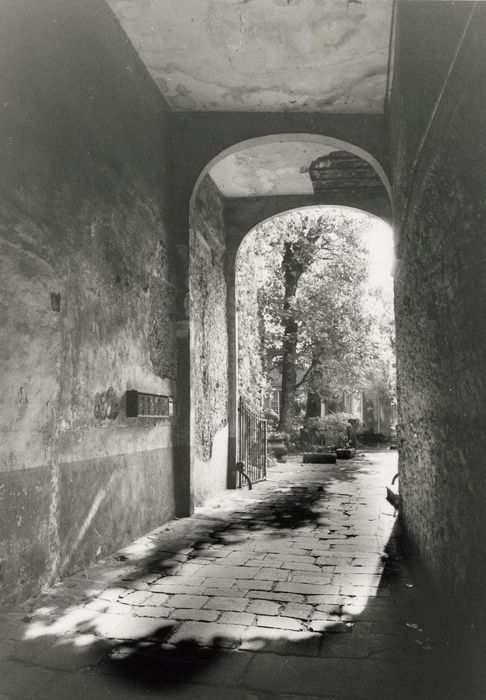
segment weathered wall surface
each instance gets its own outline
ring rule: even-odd
[[[231,227],[233,237],[241,239],[255,226],[266,219],[296,208],[309,206],[326,205],[352,207],[377,216],[388,222],[391,221],[390,199],[384,188],[381,193],[371,195],[365,192],[358,192],[354,190],[346,190],[342,192],[331,191],[326,193],[322,192],[315,195],[290,195],[232,198],[228,199],[226,205],[226,219],[228,227]]]
[[[323,4],[308,0],[290,3],[286,0],[230,3],[216,3],[212,0],[200,0],[192,5],[190,14],[180,11],[180,0],[132,5],[121,0],[109,0],[123,27],[141,55],[173,110],[217,110],[232,111],[244,108],[249,111],[336,111],[356,113],[381,112],[386,85],[386,69],[391,5],[377,0],[343,6],[340,2]],[[191,51],[181,52],[182,45],[191,46]],[[330,64],[332,71],[321,68]]]
[[[403,514],[409,536],[435,584],[471,620],[486,616],[484,595],[486,518],[486,474],[484,468],[486,408],[486,374],[484,363],[486,340],[486,276],[484,271],[486,203],[484,192],[486,165],[486,92],[484,78],[486,67],[486,5],[476,3],[417,3],[399,2],[398,6],[395,72],[393,91],[394,204],[397,217],[399,259],[396,278],[397,336],[401,448],[400,465]]]
[[[257,282],[254,275],[258,265],[257,255],[252,244],[254,233],[241,244],[236,260],[236,299],[238,354],[238,395],[244,398],[247,403],[256,410],[263,410],[266,386],[266,382],[264,370],[264,357],[262,344],[261,317]]]
[[[169,124],[167,107],[106,5],[99,0],[43,0],[18,0],[1,4],[0,127],[0,244],[1,250],[0,365],[3,383],[0,398],[0,586],[3,600],[9,602],[34,592],[57,576],[71,572],[171,517],[174,511],[172,460],[172,427],[170,422],[125,418],[125,391],[131,388],[163,394],[173,393],[174,353],[172,290],[167,249]]]
[[[206,176],[199,187],[190,215],[190,282],[189,301],[191,340],[191,367],[192,441],[194,453],[193,477],[194,503],[198,506],[209,496],[226,487],[227,477],[227,418],[228,396],[228,347],[226,305],[224,200],[210,177]]]

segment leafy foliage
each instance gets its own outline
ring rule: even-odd
[[[323,417],[309,418],[305,420],[305,427],[309,435],[310,442],[314,444],[340,447],[344,447],[348,442],[348,432],[349,420],[356,417],[344,412],[339,412],[335,413],[331,413]]]
[[[285,347],[291,329],[296,350],[293,359],[298,375],[296,390],[313,392],[325,400],[362,390],[377,380],[389,394],[393,393],[393,317],[391,292],[372,286],[369,277],[369,253],[363,237],[372,222],[372,216],[351,214],[342,208],[315,208],[292,212],[272,219],[260,225],[247,245],[253,271],[252,284],[257,287],[256,308],[251,311],[259,316],[259,357],[263,364],[263,376],[274,368],[281,371],[284,363]],[[240,355],[246,352],[240,345]]]

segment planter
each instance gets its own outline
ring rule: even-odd
[[[282,462],[284,461],[283,457],[287,454],[288,450],[284,442],[284,438],[280,436],[270,436],[267,442],[268,448],[276,457],[277,461]]]
[[[356,453],[356,449],[354,448],[345,448],[341,449],[336,449],[337,458],[340,459],[346,460],[355,457]]]
[[[322,464],[336,464],[336,453],[303,453],[303,463]]]
[[[359,420],[354,418],[349,418],[349,424],[347,430],[348,437],[350,444],[355,448],[359,447],[358,446],[357,431],[359,423]]]

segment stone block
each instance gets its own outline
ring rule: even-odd
[[[240,597],[217,597],[209,599],[205,606],[205,609],[233,611],[244,611],[248,604],[248,599]]]
[[[322,635],[309,632],[302,632],[263,627],[250,627],[244,632],[241,644],[239,648],[246,651],[273,653],[285,655],[315,656],[320,653],[323,638]],[[290,697],[285,694],[285,698]]]
[[[255,580],[285,581],[289,579],[290,573],[286,570],[275,568],[263,568],[255,575]]]
[[[210,588],[212,587],[217,588],[225,588],[230,589],[235,583],[235,578],[213,577],[208,578],[204,579],[204,588]]]
[[[244,677],[244,683],[257,691],[267,691],[273,693],[280,693],[292,696],[313,695],[322,699],[324,691],[329,698],[376,698],[417,697],[413,694],[407,694],[407,679],[403,677],[403,670],[398,666],[392,666],[386,662],[363,659],[356,663],[356,659],[315,658],[300,656],[281,656],[273,653],[270,658],[264,654],[255,654]]]
[[[129,615],[110,615],[102,613],[80,625],[79,626],[79,632],[86,634],[93,634],[97,636],[110,639],[113,638],[117,638],[117,632],[126,621]]]
[[[214,610],[182,608],[172,611],[171,616],[172,619],[211,622],[215,622],[219,615],[219,611]]]
[[[285,541],[276,541],[272,538],[270,538],[262,542],[257,540],[255,544],[255,552],[261,552],[269,554],[273,553],[276,554],[286,555],[280,558],[285,559],[289,552],[289,545]],[[308,551],[303,549],[298,548],[293,550],[293,555],[308,555]]]
[[[269,553],[266,558],[268,560],[275,560],[281,563],[289,564],[293,562],[303,564],[314,564],[315,562],[314,557],[303,551],[305,550],[298,550],[305,553],[300,554],[294,554],[288,553],[285,555],[273,553]]]
[[[280,582],[275,585],[275,592],[286,592],[306,595],[317,594],[325,594],[330,595],[339,593],[339,587],[326,584],[317,584],[289,582]]]
[[[280,564],[279,560],[261,559],[262,560],[255,559],[251,559],[247,562],[249,566],[253,566],[262,568],[266,567],[279,568]]]
[[[257,567],[238,566],[224,566],[220,564],[214,565],[210,565],[205,568],[205,577],[210,578],[254,579],[259,570]]]
[[[337,458],[343,460],[347,460],[351,459],[356,456],[356,449],[354,448],[347,448],[345,449],[338,449],[336,450],[336,454]]]
[[[147,599],[151,596],[150,590],[143,590],[145,591],[139,590],[141,591],[134,591],[127,594],[122,597],[123,604],[133,605],[135,606],[139,605],[143,605]]]
[[[330,584],[332,580],[334,584],[333,577],[331,573],[324,573],[320,572],[316,574],[305,573],[299,572],[300,573],[291,575],[290,581],[298,583],[305,583],[323,585]]]
[[[132,614],[138,617],[162,618],[166,618],[171,616],[172,612],[172,608],[164,606],[138,606],[132,610]]]
[[[233,597],[244,596],[243,589],[234,587],[234,588],[206,587],[200,590],[201,594],[210,597]]]
[[[306,603],[314,605],[339,605],[344,603],[348,601],[348,598],[346,596],[333,593],[333,594],[306,595]]]
[[[230,624],[250,626],[250,625],[254,624],[256,618],[254,614],[247,612],[226,611],[221,613],[221,615],[218,621],[221,624]]]
[[[302,630],[302,624],[298,619],[275,616],[259,616],[257,618],[257,626],[277,629],[298,631]]]
[[[98,596],[99,599],[111,602],[117,601],[120,597],[123,598],[128,595],[125,588],[121,587],[111,587],[113,588],[108,588],[102,591]]]
[[[144,617],[136,617],[132,616],[126,618],[121,625],[114,630],[114,634],[104,636],[114,637],[121,640],[134,640],[138,641],[150,639],[163,639],[172,631],[174,624],[168,619],[164,619]]]
[[[270,580],[244,580],[240,579],[235,582],[235,587],[240,590],[248,590],[269,591],[272,589],[274,581]]]
[[[151,590],[149,596],[145,599],[144,604],[146,606],[159,606],[165,604],[169,597],[168,593],[155,593]]]
[[[189,579],[190,583],[188,581],[182,578],[176,582],[171,581],[169,582],[164,582],[164,579],[150,587],[150,593],[165,593],[169,595],[179,594],[194,595],[198,595],[203,584],[203,582],[195,584],[193,580]]]
[[[247,608],[248,612],[256,613],[262,615],[278,615],[280,607],[278,603],[270,600],[252,600],[249,604]]]
[[[297,562],[293,561],[289,562],[283,562],[280,568],[293,571],[303,571],[315,574],[319,574],[323,573],[326,574],[331,572],[323,571],[321,567],[311,564]]]
[[[322,567],[335,567],[341,565],[349,565],[353,560],[352,555],[347,555],[343,556],[338,554],[335,550],[324,551],[320,551],[317,558],[316,564]]]
[[[198,595],[188,595],[178,594],[169,598],[168,605],[174,608],[186,608],[191,609],[202,608],[205,603],[209,600],[208,596]]]
[[[253,564],[248,560],[252,559],[252,553],[246,553],[235,551],[229,553],[225,559],[225,565],[232,565],[236,566],[245,565],[253,566],[259,564]]]
[[[201,646],[224,648],[233,648],[239,646],[246,627],[242,625],[196,622],[183,622],[179,629],[169,637],[168,642],[172,644],[179,644],[183,642],[191,642]]]
[[[313,611],[313,606],[304,604],[293,603],[289,603],[283,607],[281,613],[283,616],[306,620]]]
[[[289,593],[283,593],[272,591],[258,591],[250,590],[247,595],[248,598],[257,599],[263,599],[272,601],[283,602],[304,602],[305,596],[301,594]]]
[[[308,624],[308,628],[310,631],[322,633],[344,633],[351,632],[354,624],[347,622],[343,622],[342,620],[330,618],[326,619],[313,619]]]

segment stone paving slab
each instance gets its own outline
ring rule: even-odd
[[[276,655],[269,659],[262,655],[254,655],[246,675],[248,683],[253,689],[305,695],[311,694],[318,695],[327,693],[340,698],[356,698],[360,700],[389,700],[393,698],[408,697],[413,696],[402,694],[403,686],[406,681],[399,666],[386,662],[364,660],[358,665],[352,660],[284,656]]]
[[[138,698],[152,693],[166,698],[258,700],[312,698],[427,699],[446,697],[452,687],[458,700],[457,687],[444,681],[444,668],[437,661],[436,642],[419,618],[418,592],[403,566],[384,553],[396,523],[393,509],[385,500],[385,489],[396,470],[396,453],[377,452],[335,465],[303,465],[295,461],[270,470],[268,481],[256,485],[252,491],[229,491],[189,518],[172,521],[87,569],[0,617],[0,695],[13,698]]]

